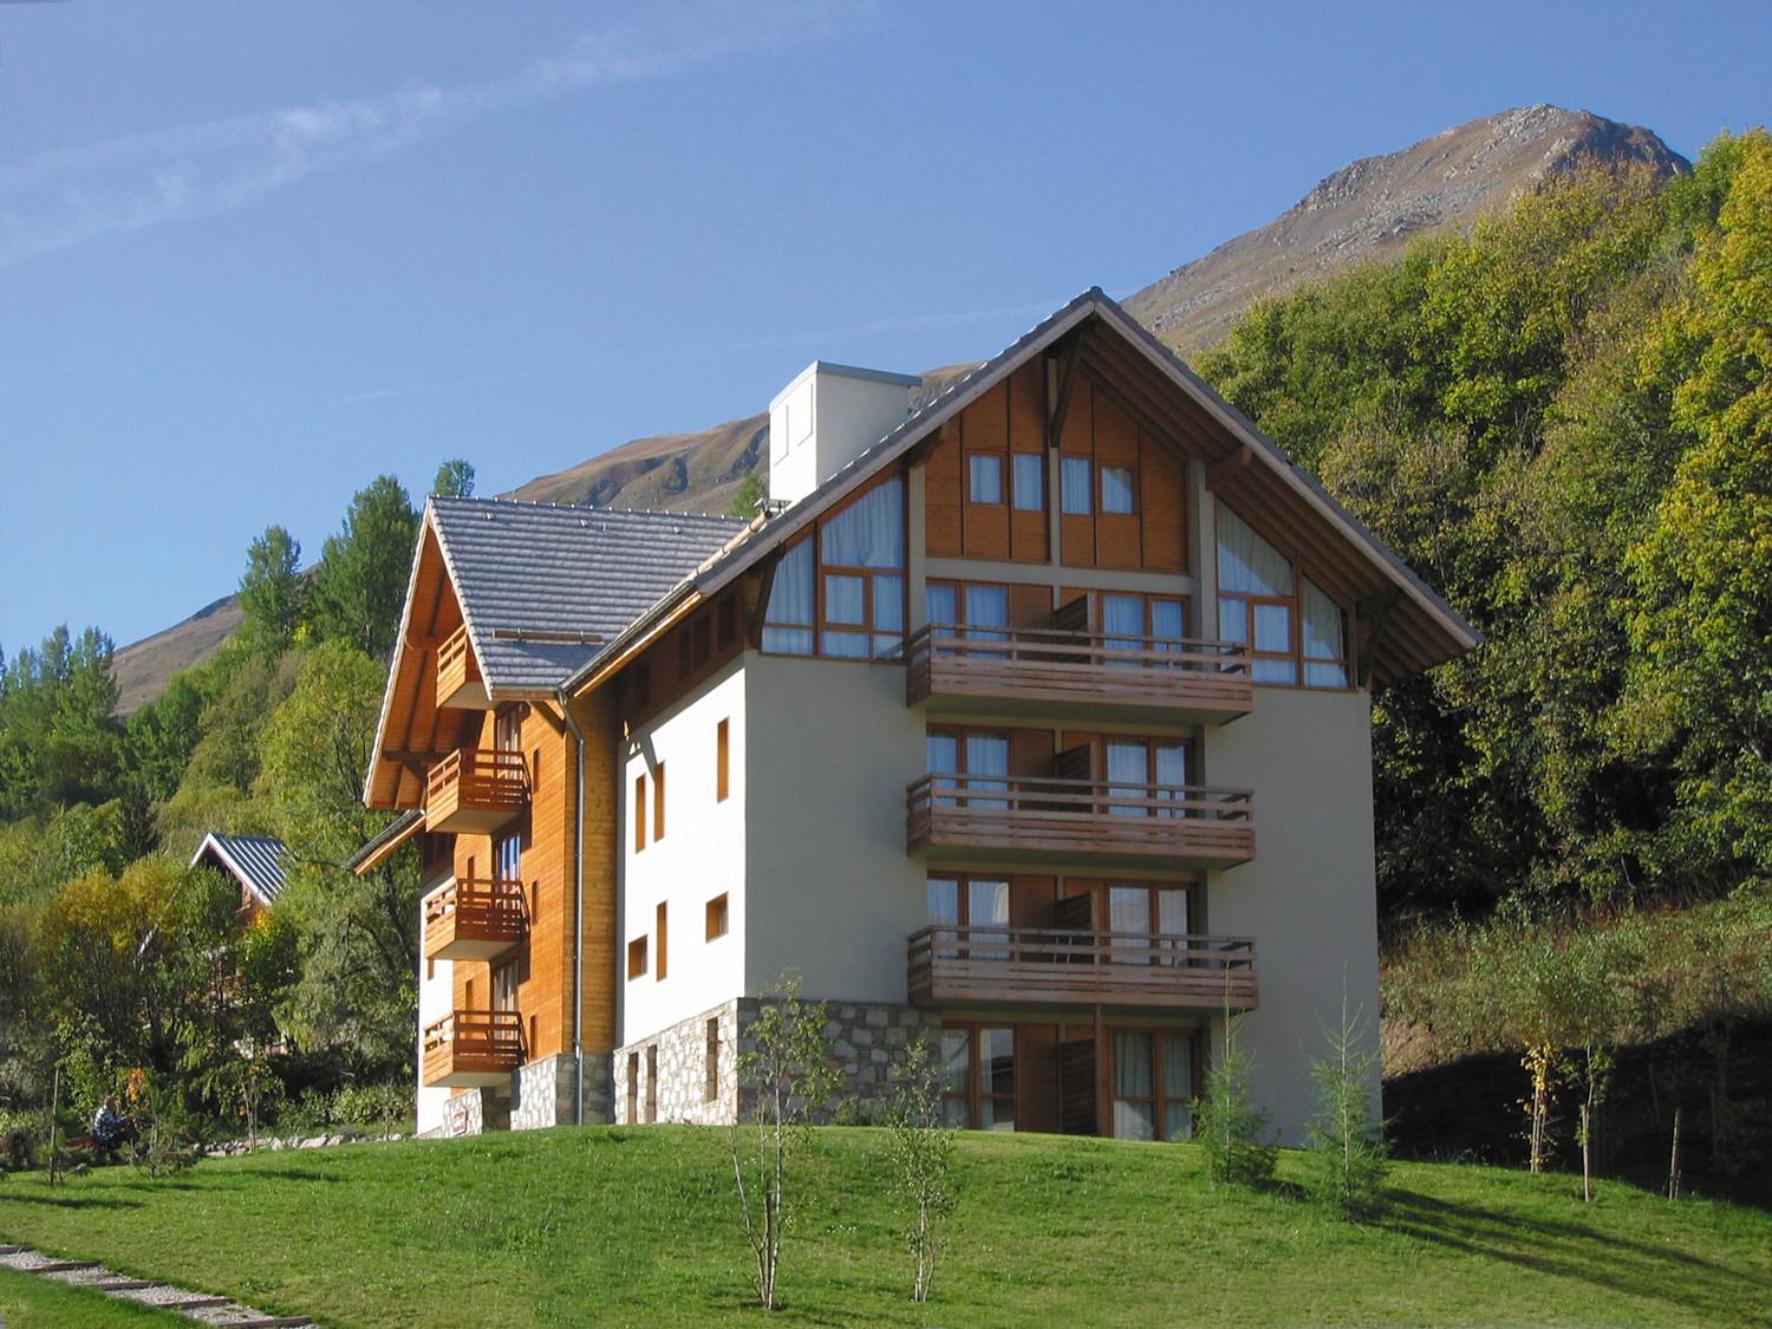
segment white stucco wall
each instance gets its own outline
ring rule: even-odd
[[[424,1087],[423,1082],[423,1032],[426,1027],[449,1015],[453,1004],[453,964],[447,960],[428,961],[421,958],[419,962],[418,985],[418,1041],[415,1047],[416,1070],[416,1129],[420,1134],[443,1126],[444,1106],[452,1092],[448,1087]],[[422,958],[425,947],[424,925],[426,900],[453,882],[453,877],[446,877],[424,896],[419,905],[419,950]]]
[[[925,747],[923,718],[905,707],[905,671],[899,667],[749,654],[747,658],[748,719],[752,740],[745,748],[751,831],[746,850],[747,902],[753,925],[746,938],[745,993],[767,989],[785,968],[799,970],[806,993],[821,998],[903,1002],[906,995],[906,938],[927,923],[923,866],[905,852],[905,788],[924,771]]]
[[[1344,986],[1350,1011],[1359,1010],[1375,1045],[1379,996],[1369,698],[1364,692],[1337,692],[1258,686],[1252,714],[1206,731],[1202,778],[1212,785],[1253,788],[1257,850],[1254,861],[1210,876],[1206,924],[1214,934],[1256,938],[1261,1007],[1243,1023],[1244,1044],[1254,1056],[1254,1094],[1287,1145],[1302,1143],[1314,1103],[1309,1063],[1324,1052],[1324,1029],[1340,1021]]]
[[[621,944],[617,952],[618,1046],[633,1042],[743,993],[747,896],[745,874],[747,767],[746,671],[741,658],[637,728],[628,741],[621,791]],[[728,935],[709,942],[705,926],[707,901],[725,892],[730,900]],[[647,774],[647,847],[635,852],[633,795],[635,778]],[[666,833],[662,841],[654,838],[651,799],[659,761],[666,767]],[[728,720],[729,798],[716,800],[717,725]],[[648,973],[629,982],[626,969],[627,943],[641,935],[649,938]],[[656,907],[667,904],[669,938],[667,976],[658,978]]]

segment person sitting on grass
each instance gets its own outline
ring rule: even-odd
[[[121,1114],[114,1096],[107,1096],[95,1114],[91,1134],[94,1144],[103,1155],[114,1160],[120,1148],[134,1139],[135,1132],[132,1120]]]

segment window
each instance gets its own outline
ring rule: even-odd
[[[1308,687],[1347,688],[1348,681],[1345,616],[1339,607],[1308,578],[1303,580],[1302,613],[1302,648],[1304,659],[1304,681]]]
[[[705,939],[710,942],[728,934],[729,928],[729,897],[725,892],[707,901],[705,909]]]
[[[1105,514],[1128,515],[1135,511],[1133,472],[1128,466],[1105,465],[1100,468],[1101,482],[1101,511]]]
[[[1014,1084],[1015,1080],[1014,1031],[1009,1027],[979,1027],[942,1029],[940,1045],[944,1120],[952,1126],[1012,1132],[1015,1128]]]
[[[724,802],[729,796],[729,719],[723,718],[717,723],[716,736],[716,802]]]
[[[1081,457],[1062,457],[1061,462],[1061,512],[1065,515],[1090,515],[1092,511],[1092,469],[1090,459]]]
[[[521,713],[520,706],[512,705],[498,712],[495,721],[495,747],[502,752],[520,752]]]
[[[1248,645],[1253,662],[1252,675],[1256,682],[1298,685],[1302,657],[1304,685],[1340,689],[1349,686],[1346,616],[1340,607],[1310,579],[1297,576],[1290,560],[1221,502],[1218,506],[1219,634],[1224,640]]]
[[[426,981],[435,980],[435,958],[427,958],[426,965]]]
[[[766,651],[784,654],[812,655],[814,643],[813,629],[815,597],[813,543],[809,536],[789,549],[778,562],[773,577],[762,637],[762,648]]]
[[[540,747],[532,750],[529,775],[530,783],[530,793],[532,798],[539,798],[541,793],[542,753]]]
[[[960,805],[986,809],[1007,807],[1008,779],[1008,734],[1000,732],[934,730],[926,736],[927,769],[934,777],[932,795],[944,806]]]
[[[1107,913],[1108,931],[1115,935],[1109,944],[1149,956],[1150,963],[1168,967],[1184,967],[1186,941],[1162,942],[1159,954],[1151,954],[1153,937],[1185,937],[1190,930],[1189,891],[1185,886],[1154,886],[1142,884],[1110,884],[1107,888]]]
[[[658,1092],[658,1049],[656,1044],[647,1046],[645,1055],[646,1071],[645,1122],[650,1125],[657,1121]]]
[[[867,492],[832,518],[819,520],[817,532],[789,549],[777,565],[765,617],[762,649],[775,653],[809,655],[815,653],[835,658],[876,659],[895,657],[902,653],[906,595],[903,479],[895,475]]]
[[[1111,592],[1102,594],[1099,600],[1100,628],[1108,637],[1106,644],[1110,650],[1129,651],[1163,651],[1180,650],[1185,639],[1186,606],[1182,599]],[[1136,659],[1121,659],[1108,662],[1121,667],[1139,667],[1142,662]]]
[[[513,883],[521,878],[521,837],[517,835],[504,835],[496,838],[493,843],[493,859],[495,880]]]
[[[1045,479],[1046,459],[1044,454],[1034,453],[1017,453],[1012,456],[1013,505],[1016,510],[1037,512],[1045,510]]]
[[[636,776],[634,783],[634,849],[636,853],[646,849],[647,787],[646,775],[642,773]]]
[[[968,501],[978,504],[1000,504],[1004,501],[1003,484],[1003,456],[992,453],[969,453],[968,458]]]
[[[1005,640],[1008,615],[1008,589],[1005,585],[976,583],[928,582],[925,591],[925,606],[929,623],[938,627],[957,627],[966,629],[958,635],[970,642]]]
[[[665,763],[661,760],[655,766],[653,772],[653,838],[656,843],[665,837],[665,796],[666,792],[665,771]]]
[[[648,972],[648,953],[647,938],[642,936],[629,941],[627,948],[627,978],[632,980],[642,977]]]
[[[1181,1034],[1125,1031],[1113,1035],[1113,1135],[1120,1139],[1180,1141],[1192,1136],[1193,1039]]]
[[[686,680],[708,663],[711,658],[713,625],[711,620],[705,613],[678,629],[678,681]]]
[[[719,1021],[717,1017],[707,1019],[705,1029],[705,1065],[704,1102],[712,1103],[717,1100],[719,1093],[719,1078],[720,1036]]]
[[[655,980],[661,982],[666,979],[668,967],[668,908],[666,903],[660,901],[655,910],[656,961],[655,968]]]
[[[493,1011],[509,1012],[517,1010],[518,974],[518,967],[516,963],[508,962],[492,970],[492,993]]]
[[[640,1060],[638,1052],[629,1053],[627,1060],[626,1108],[625,1117],[626,1124],[631,1125],[638,1123],[638,1096],[640,1072]]]
[[[936,940],[936,948],[943,957],[1002,960],[1009,958],[1010,892],[1007,879],[963,877],[931,878],[926,881],[926,897],[929,921],[932,927],[958,930]]]

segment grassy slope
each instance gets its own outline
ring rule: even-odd
[[[165,1329],[193,1323],[188,1319],[169,1312],[151,1310],[104,1296],[97,1292],[68,1287],[51,1281],[0,1269],[0,1325],[8,1329],[96,1329]]]
[[[1703,1201],[1668,1202],[1614,1183],[1584,1207],[1566,1179],[1451,1166],[1399,1166],[1391,1217],[1371,1228],[1339,1224],[1286,1193],[1253,1196],[1207,1189],[1194,1148],[1031,1137],[965,1136],[959,1153],[962,1202],[934,1305],[918,1310],[904,1298],[904,1257],[883,1192],[885,1135],[876,1131],[820,1131],[806,1165],[811,1197],[787,1253],[784,1324],[1114,1325],[1465,1324],[1763,1325],[1772,1301],[1772,1216]],[[746,1269],[721,1131],[662,1127],[558,1131],[211,1161],[184,1175],[149,1183],[122,1169],[91,1175],[54,1194],[29,1177],[0,1188],[0,1236],[322,1319],[329,1327],[763,1323],[746,1301]],[[1282,1175],[1299,1176],[1299,1158],[1286,1155]]]

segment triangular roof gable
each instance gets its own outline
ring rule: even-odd
[[[285,882],[282,861],[285,851],[284,843],[272,837],[250,836],[225,836],[212,832],[207,834],[189,862],[193,867],[212,854],[219,864],[266,907],[273,905]]]
[[[711,595],[806,528],[813,521],[898,462],[908,452],[1028,363],[1094,319],[1186,401],[1207,414],[1226,435],[1220,455],[1234,456],[1241,447],[1262,476],[1270,477],[1367,564],[1420,617],[1415,661],[1379,673],[1380,682],[1450,659],[1480,643],[1480,635],[1376,536],[1290,460],[1272,440],[1194,374],[1186,365],[1099,288],[1092,288],[1067,303],[989,361],[954,382],[804,498],[696,574],[692,581],[654,606],[564,684],[573,693],[600,682],[685,594]],[[1243,469],[1245,475],[1258,472],[1253,464]]]

